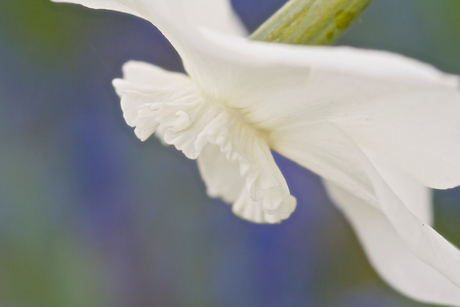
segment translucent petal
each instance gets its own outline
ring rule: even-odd
[[[449,280],[454,286],[445,288],[447,292],[444,296],[454,300],[456,306],[460,306],[457,293],[460,286],[460,251],[441,236],[426,223],[413,214],[403,201],[412,201],[406,196],[412,193],[396,195],[390,184],[385,181],[360,147],[338,127],[334,123],[320,122],[305,127],[303,131],[299,130],[295,133],[288,133],[278,130],[274,135],[274,141],[275,149],[287,157],[310,169],[349,194],[354,198],[360,199],[361,203],[371,207],[363,209],[370,212],[369,218],[375,218],[371,215],[375,211],[382,220],[393,228],[395,235],[383,236],[381,240],[391,240],[387,243],[390,247],[393,239],[396,250],[402,241],[403,246],[422,262],[443,277],[434,280]],[[411,296],[426,301],[427,295],[424,286],[411,291]],[[435,293],[430,296],[430,301],[441,304],[446,302],[444,297]],[[392,280],[392,285],[404,293],[408,293],[409,289]],[[371,241],[379,241],[374,234]],[[402,256],[401,261],[406,261],[406,256]],[[434,284],[432,289],[440,289]],[[361,219],[365,219],[366,214],[364,213]],[[389,181],[391,176],[386,175]],[[403,266],[401,263],[394,266]],[[435,273],[427,273],[428,276]],[[376,226],[378,231],[380,226]],[[418,276],[408,278],[417,278]]]

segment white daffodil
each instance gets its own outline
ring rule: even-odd
[[[296,205],[283,176],[274,161],[270,149],[274,150],[321,176],[330,196],[352,224],[371,263],[385,281],[408,296],[424,302],[460,306],[460,251],[432,229],[431,188],[445,189],[460,185],[460,105],[459,78],[441,72],[429,65],[392,53],[340,47],[313,47],[257,42],[246,39],[244,31],[226,0],[54,0],[81,4],[91,8],[115,10],[132,14],[150,21],[160,29],[180,54],[187,74],[169,72],[150,64],[130,61],[123,66],[124,77],[113,82],[120,97],[125,119],[142,141],[155,132],[168,144],[172,144],[189,158],[196,158],[209,195],[233,204],[233,211],[242,218],[259,223],[275,223],[287,218],[293,211]]]

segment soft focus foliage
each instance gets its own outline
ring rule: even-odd
[[[347,223],[329,202],[318,179],[309,172],[278,156],[277,161],[299,203],[296,211],[288,221],[272,226],[251,224],[233,216],[229,207],[207,198],[195,164],[173,148],[164,147],[153,138],[144,143],[139,143],[122,119],[118,98],[111,85],[112,78],[121,76],[121,65],[130,59],[147,61],[172,70],[183,70],[178,55],[153,26],[134,17],[112,12],[88,10],[74,5],[53,4],[45,0],[0,0],[0,306],[354,306],[424,306],[403,297],[387,287],[371,269]],[[445,71],[460,74],[460,19],[460,3],[456,0],[375,0],[372,6],[338,43],[343,44],[396,51],[434,64]],[[435,228],[456,245],[460,246],[460,193],[458,189],[436,193]],[[253,30],[279,7],[283,1],[251,0],[234,0],[234,5],[249,29]]]

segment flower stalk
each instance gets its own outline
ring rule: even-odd
[[[368,6],[373,0],[290,0],[279,10],[256,30],[249,38],[255,40],[293,44],[318,45],[329,45],[336,41],[341,35],[350,25]]]

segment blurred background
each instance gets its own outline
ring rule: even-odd
[[[45,0],[0,0],[0,307],[47,307],[108,306],[112,307],[183,306],[293,307],[426,306],[403,297],[384,284],[370,267],[348,224],[327,198],[320,181],[316,176],[280,156],[276,158],[293,194],[298,198],[298,208],[291,218],[279,225],[255,225],[234,217],[228,205],[207,197],[195,161],[188,160],[173,148],[164,147],[154,136],[142,144],[125,123],[111,80],[121,76],[121,64],[131,59],[147,61],[171,70],[182,71],[182,65],[176,52],[152,25],[135,17],[115,12],[90,10],[77,5],[55,4]],[[448,72],[460,74],[460,0],[376,0],[338,43],[347,45],[395,51],[429,62]],[[460,189],[435,192],[436,230],[460,247]],[[234,0],[232,4],[251,32],[282,5],[286,0]]]

